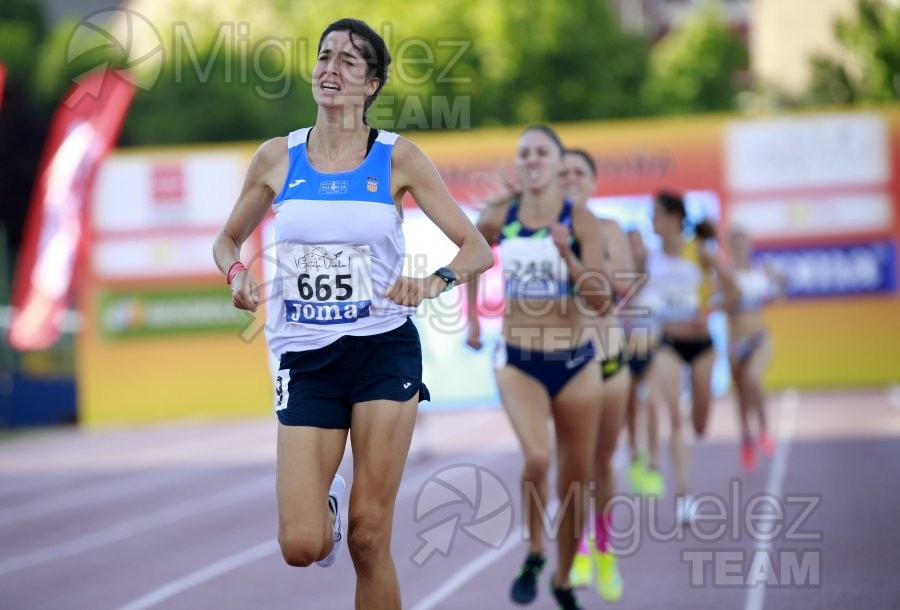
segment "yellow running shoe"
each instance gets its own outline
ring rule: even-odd
[[[643,493],[649,497],[653,497],[660,499],[664,497],[665,493],[665,482],[659,470],[647,468],[644,474],[643,481]]]
[[[587,587],[591,585],[593,581],[593,569],[591,557],[589,553],[583,553],[579,551],[575,555],[572,566],[570,570],[569,579],[571,586],[577,588]]]
[[[642,459],[638,457],[633,460],[630,465],[628,474],[630,489],[632,494],[639,495],[644,493],[644,480],[647,472]]]
[[[617,560],[615,556],[611,551],[607,552],[595,551],[593,554],[596,566],[596,588],[599,595],[602,599],[608,602],[613,602],[617,601],[622,597],[623,591],[623,584],[620,572],[617,565]]]

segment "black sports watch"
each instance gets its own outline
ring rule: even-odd
[[[441,267],[432,274],[437,276],[447,284],[441,292],[447,292],[457,285],[457,277],[455,273],[448,268],[444,267]]]

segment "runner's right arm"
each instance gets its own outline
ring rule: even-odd
[[[213,243],[213,257],[222,274],[227,274],[233,265],[240,261],[241,246],[263,221],[271,206],[276,192],[280,189],[287,171],[287,138],[281,137],[264,142],[256,152],[247,171],[241,191],[229,217]],[[236,273],[231,283],[233,303],[236,308],[255,312],[259,304],[259,290],[257,281],[247,269]]]

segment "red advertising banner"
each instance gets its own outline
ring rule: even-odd
[[[36,350],[50,347],[60,336],[60,324],[70,297],[77,257],[88,229],[88,201],[99,164],[116,140],[134,93],[134,86],[114,72],[98,70],[82,79],[67,95],[54,115],[33,191],[13,286],[12,302],[14,315],[8,336],[11,347],[21,350]]]

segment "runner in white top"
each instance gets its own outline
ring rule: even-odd
[[[365,112],[385,83],[390,58],[383,40],[364,22],[344,18],[324,30],[312,78],[312,92],[319,109],[314,127],[263,143],[251,162],[238,201],[214,245],[214,259],[231,285],[235,307],[255,312],[261,301],[257,280],[239,261],[240,248],[275,204],[278,274],[268,306],[271,322],[267,331],[270,347],[282,359],[276,386],[276,412],[279,420],[276,477],[279,523],[278,538],[285,561],[292,566],[332,565],[344,536],[339,517],[345,482],[337,473],[349,434],[353,453],[353,488],[349,505],[348,546],[356,573],[356,608],[401,608],[401,596],[390,548],[394,506],[414,426],[419,398],[426,393],[421,377],[421,350],[415,328],[407,317],[425,298],[433,298],[455,283],[469,280],[492,265],[491,253],[485,241],[451,197],[434,166],[415,144],[391,134],[374,134],[365,121]],[[446,268],[426,277],[403,277],[402,198],[408,193],[459,249]]]
[[[774,451],[774,442],[767,428],[765,391],[762,378],[772,355],[772,341],[763,316],[763,307],[782,294],[785,287],[785,279],[774,271],[752,261],[752,245],[749,236],[741,229],[732,229],[729,235],[729,248],[732,260],[732,273],[740,294],[736,305],[727,309],[729,328],[729,361],[736,390],[742,441],[741,446],[741,464],[747,470],[754,470],[756,465],[755,445],[750,423],[751,416],[756,417],[757,437],[760,448],[766,456],[771,456]]]
[[[670,444],[676,481],[676,518],[682,525],[693,521],[694,503],[690,495],[690,472],[689,451],[683,428],[680,408],[682,367],[689,367],[691,388],[691,418],[695,435],[699,438],[705,434],[712,398],[711,381],[715,352],[708,327],[707,316],[713,292],[713,274],[722,267],[717,256],[708,245],[710,235],[699,235],[691,242],[686,242],[683,236],[686,211],[682,197],[673,193],[662,192],[656,195],[653,216],[653,228],[662,240],[661,250],[651,255],[648,265],[649,280],[659,304],[654,314],[662,325],[661,345],[655,356],[651,374],[652,401],[667,404],[671,425]]]

